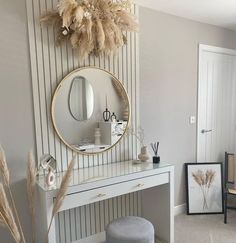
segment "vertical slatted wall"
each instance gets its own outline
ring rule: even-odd
[[[131,118],[132,126],[137,128],[139,120],[139,87],[138,39],[136,34],[127,33],[127,37],[128,45],[122,48],[117,56],[108,58],[102,57],[97,58],[90,57],[82,63],[79,62],[76,52],[70,46],[70,44],[65,44],[59,47],[55,45],[55,34],[52,27],[41,27],[39,23],[39,16],[47,10],[55,9],[59,0],[26,0],[27,4],[29,38],[31,62],[33,93],[36,136],[37,154],[38,159],[43,154],[48,153],[56,158],[58,165],[58,171],[63,171],[67,169],[68,163],[74,154],[72,150],[64,145],[58,138],[53,129],[50,115],[51,103],[53,94],[58,84],[68,73],[77,68],[87,66],[96,66],[108,70],[122,81],[130,97],[132,111]],[[126,195],[79,208],[62,212],[57,216],[57,238],[58,242],[69,242],[103,230],[106,224],[111,220],[122,215],[138,215],[140,212],[139,197],[141,196],[137,193]],[[77,154],[77,167],[81,168],[91,166],[128,160],[136,158],[138,149],[137,141],[132,137],[124,137],[120,143],[111,150],[101,154],[89,156],[81,155]],[[132,10],[137,16],[137,8],[135,5]]]

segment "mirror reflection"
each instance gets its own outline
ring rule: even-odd
[[[128,124],[129,116],[129,100],[126,92],[121,82],[111,74],[103,70],[96,68],[84,68],[76,70],[67,76],[59,85],[53,98],[52,107],[52,115],[54,128],[63,142],[74,150],[80,152],[88,154],[102,152],[110,148],[120,140],[124,134]]]
[[[88,120],[91,116],[93,112],[94,104],[94,100],[93,89],[91,85],[85,77],[80,76],[76,76],[72,81],[70,90],[69,99],[69,109],[71,114],[76,120],[81,121]]]

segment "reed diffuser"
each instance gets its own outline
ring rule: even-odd
[[[159,142],[154,142],[156,143],[151,143],[151,146],[154,153],[153,159],[153,163],[160,163],[160,156],[158,156]]]

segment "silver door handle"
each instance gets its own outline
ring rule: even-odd
[[[202,134],[210,132],[212,132],[212,129],[209,130],[203,129],[201,131]]]

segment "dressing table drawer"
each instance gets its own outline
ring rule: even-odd
[[[146,177],[134,180],[124,182],[111,185],[90,190],[87,191],[70,194],[69,194],[65,197],[64,202],[60,210],[61,211],[89,204],[107,199],[122,195],[141,190],[167,183],[169,182],[169,173],[162,173],[164,174],[160,174]]]

